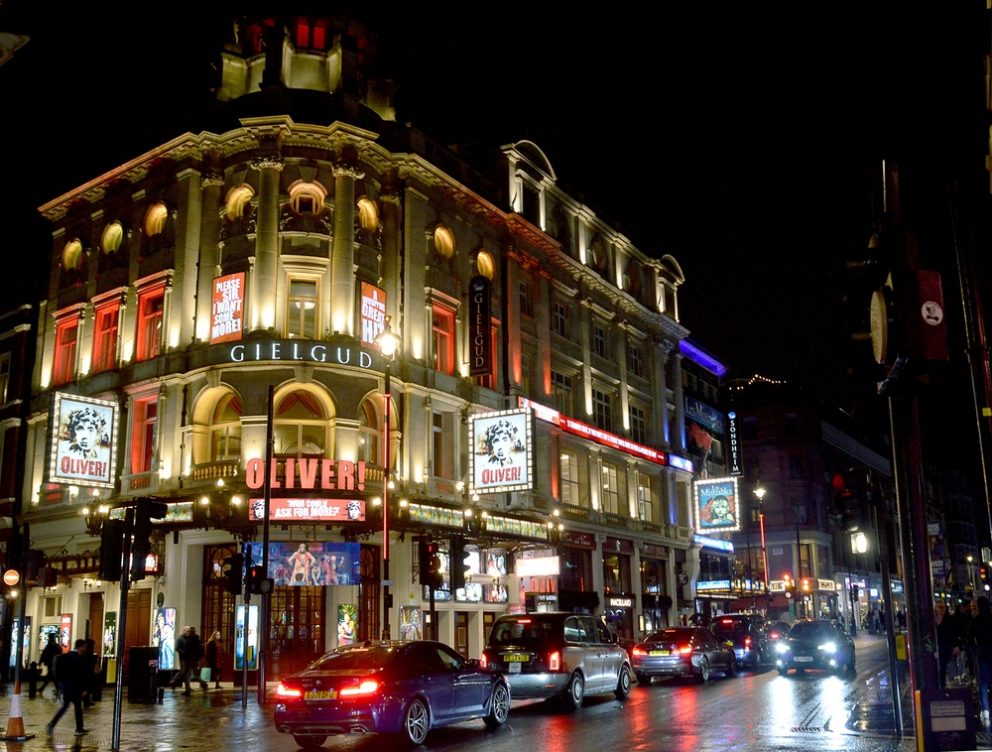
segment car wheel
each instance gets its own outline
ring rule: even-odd
[[[733,678],[737,673],[736,662],[734,658],[730,658],[728,661],[725,673],[726,678]]]
[[[294,735],[293,738],[296,744],[304,750],[315,750],[321,748],[327,736],[316,736]]]
[[[638,684],[646,685],[650,683],[653,678],[643,673],[637,672],[636,676]]]
[[[423,701],[415,697],[409,704],[403,717],[403,731],[408,741],[414,745],[421,745],[426,738],[430,727],[429,711]]]
[[[706,683],[710,677],[710,668],[708,660],[705,656],[701,658],[698,670],[697,677],[700,683]]]
[[[576,672],[570,676],[563,695],[564,704],[567,709],[577,709],[581,707],[584,697],[584,679],[580,673]]]
[[[507,720],[510,709],[511,702],[509,688],[501,682],[496,684],[493,690],[490,703],[490,713],[483,718],[486,725],[491,728],[496,728],[503,725]]]
[[[631,673],[628,667],[625,665],[621,667],[616,688],[614,692],[617,699],[624,700],[629,697],[631,688]]]

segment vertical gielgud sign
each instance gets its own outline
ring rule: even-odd
[[[469,290],[470,338],[470,376],[483,376],[492,373],[492,363],[491,310],[491,282],[485,277],[480,275],[473,278],[470,283]]]

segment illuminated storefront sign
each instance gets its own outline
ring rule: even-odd
[[[269,469],[270,489],[296,489],[313,490],[318,489],[344,491],[362,491],[365,487],[365,477],[366,463],[362,461],[354,462],[349,460],[286,458],[282,460],[273,459]],[[259,490],[264,486],[265,461],[260,458],[252,458],[246,462],[245,483],[250,490]]]
[[[701,592],[714,591],[718,590],[723,591],[729,591],[731,588],[731,584],[730,580],[712,580],[708,581],[698,581],[696,584],[696,591]]]
[[[732,542],[703,536],[696,534],[694,537],[694,542],[701,546],[727,552],[734,552],[734,546]]]
[[[489,493],[531,489],[533,485],[532,416],[530,409],[519,409],[471,416],[469,420],[470,462],[471,493]]]
[[[330,521],[359,522],[365,520],[366,510],[366,501],[358,499],[292,498],[271,498],[269,508],[269,519],[276,522],[313,521],[325,522]],[[264,499],[253,498],[249,507],[249,520],[254,521],[264,520]]]
[[[522,577],[533,577],[558,575],[560,571],[559,557],[555,556],[549,557],[519,558],[515,560],[514,565],[515,575]]]
[[[277,340],[233,345],[228,351],[229,362],[274,361],[288,361],[324,363],[358,367],[367,369],[372,367],[373,360],[371,354],[359,348],[341,345],[299,340]]]
[[[377,336],[384,331],[386,310],[386,293],[381,289],[369,283],[363,281],[361,285],[360,316],[361,334],[360,339],[363,344],[378,348],[376,341]]]
[[[118,434],[119,407],[117,403],[61,393],[54,394],[49,479],[53,482],[109,488],[113,488],[114,467],[116,462],[116,438]]]
[[[738,478],[723,478],[708,480],[698,480],[694,482],[696,527],[703,533],[741,530],[738,484]]]
[[[240,272],[215,278],[212,284],[210,339],[211,344],[223,342],[241,340],[243,335],[243,321],[245,306],[245,272]]]
[[[634,604],[635,600],[633,596],[606,596],[606,606],[609,608],[618,608],[629,609],[634,608]]]
[[[555,410],[533,402],[525,398],[519,398],[519,404],[523,407],[533,410],[535,417],[559,427],[565,431],[590,440],[596,443],[663,465],[667,464],[665,453],[644,445],[563,415]]]
[[[490,374],[492,370],[491,302],[491,283],[486,277],[479,275],[472,279],[469,286],[470,368],[469,372],[471,376],[484,376]]]

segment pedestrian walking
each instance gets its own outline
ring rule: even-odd
[[[959,634],[956,623],[948,612],[946,601],[940,600],[936,602],[935,613],[938,655],[939,688],[946,688],[948,665],[960,652]]]
[[[967,641],[974,651],[976,663],[978,683],[978,691],[981,710],[981,720],[985,731],[990,730],[990,700],[989,693],[992,680],[992,606],[987,596],[980,596],[977,600],[977,614],[971,620],[969,624]]]
[[[53,683],[56,699],[58,695],[58,683],[55,678],[55,670],[54,665],[56,657],[62,653],[61,648],[54,633],[49,633],[47,642],[41,654],[40,661],[46,670],[44,680],[39,688],[38,693],[43,696],[45,689],[49,682]]]
[[[86,667],[85,675],[86,681],[82,691],[82,699],[84,708],[91,708],[100,697],[99,674],[99,657],[96,652],[95,640],[86,638],[86,652],[83,656],[82,659]]]
[[[223,664],[224,665],[226,654],[223,644],[220,631],[213,632],[205,647],[205,666],[210,669],[210,679],[215,682],[215,688],[220,688],[220,677]]]
[[[181,682],[186,686],[183,695],[187,696],[191,695],[190,684],[191,676],[199,679],[198,672],[200,660],[204,655],[203,646],[193,626],[186,625],[183,629],[182,634],[176,642],[176,651],[180,658],[181,669],[169,686],[175,690]],[[200,679],[201,688],[206,689],[208,684]]]
[[[62,697],[62,704],[46,727],[47,736],[51,736],[56,725],[72,703],[75,717],[75,735],[80,736],[89,732],[83,726],[82,691],[89,681],[90,669],[85,657],[87,649],[86,640],[78,638],[74,645],[74,649],[57,657],[55,663],[55,673]]]

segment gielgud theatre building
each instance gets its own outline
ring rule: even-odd
[[[496,149],[483,172],[394,117],[388,84],[359,75],[368,61],[363,29],[352,21],[305,19],[281,23],[242,18],[238,40],[224,51],[217,126],[161,144],[41,207],[52,226],[51,276],[40,316],[23,496],[32,547],[48,554],[48,587],[32,587],[26,605],[27,660],[37,660],[43,632],[96,639],[104,658],[124,659],[133,645],[159,645],[162,668],[168,668],[175,636],[188,623],[204,635],[220,630],[231,658],[221,679],[230,680],[242,657],[239,627],[247,619],[249,669],[257,662],[258,625],[267,624],[267,673],[275,679],[341,642],[381,636],[385,611],[393,639],[422,635],[429,617],[428,591],[421,583],[419,539],[439,543],[444,583],[435,593],[437,636],[470,657],[479,655],[488,623],[507,609],[583,609],[604,615],[623,636],[675,621],[691,599],[688,583],[698,562],[689,518],[693,465],[684,458],[680,344],[689,332],[678,322],[676,290],[684,279],[674,258],[652,259],[558,187],[552,165],[536,145],[525,140]],[[132,583],[122,635],[119,584],[99,580],[100,529],[144,496],[166,503],[167,514],[152,525],[146,577]],[[229,592],[223,562],[249,541],[261,546],[268,484],[270,594],[245,611],[242,597]],[[464,587],[451,588],[452,545],[466,571]],[[398,339],[389,358],[381,348],[384,332]],[[384,571],[383,530],[388,530],[388,581]]]

